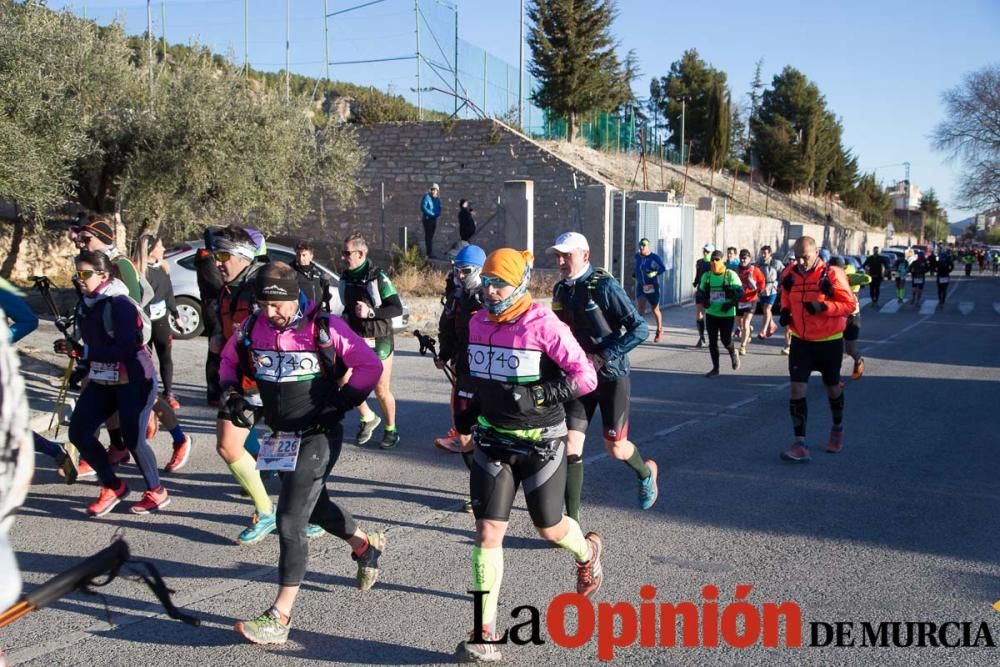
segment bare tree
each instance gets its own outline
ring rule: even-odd
[[[979,209],[1000,205],[1000,62],[966,75],[961,84],[945,92],[942,97],[946,108],[946,117],[935,129],[931,137],[935,149],[946,154],[948,158],[960,160],[964,167],[959,190],[960,207],[971,209]]]

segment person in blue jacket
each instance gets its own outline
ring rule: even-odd
[[[425,235],[425,239],[426,253],[428,258],[434,258],[433,247],[433,237],[435,232],[438,219],[441,214],[441,203],[439,197],[440,189],[438,183],[433,183],[428,191],[423,197],[421,203],[421,211],[423,227]]]
[[[660,342],[663,332],[662,317],[659,306],[660,300],[659,277],[665,272],[666,268],[660,257],[651,251],[651,244],[648,238],[642,238],[639,243],[639,250],[635,257],[636,305],[640,316],[645,316],[646,302],[650,305],[652,313],[656,322],[656,331],[653,342]]]

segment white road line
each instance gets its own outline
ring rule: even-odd
[[[880,309],[880,313],[887,314],[892,314],[898,312],[901,304],[898,300],[892,299],[887,303]]]
[[[867,297],[864,297],[859,299],[859,305],[860,309],[863,309],[868,306],[872,302],[871,298]]]
[[[964,301],[959,303],[959,311],[964,315],[968,315],[974,310],[975,306],[975,302],[966,302]]]
[[[994,310],[999,314],[1000,314],[1000,302],[994,302],[993,305]]]
[[[934,313],[937,307],[937,302],[932,300],[926,300],[922,302],[920,309],[920,315],[929,315]]]

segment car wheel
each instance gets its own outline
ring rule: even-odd
[[[200,303],[194,299],[181,296],[176,298],[177,309],[180,317],[177,321],[171,316],[170,321],[171,329],[175,338],[179,340],[187,340],[198,336],[204,331],[204,324]]]

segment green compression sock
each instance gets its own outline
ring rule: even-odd
[[[260,473],[256,469],[256,461],[250,454],[244,451],[241,458],[236,462],[227,464],[234,477],[249,494],[254,503],[258,514],[272,514],[273,506],[261,479]]]
[[[487,595],[482,598],[482,616],[484,625],[488,626],[491,632],[495,630],[499,593],[504,571],[503,552],[502,547],[489,548],[474,546],[472,553],[473,586],[471,590],[480,591],[488,591]]]
[[[634,470],[640,479],[647,479],[651,474],[651,472],[644,461],[640,452],[637,447],[634,447],[633,453],[625,462],[628,466]]]

